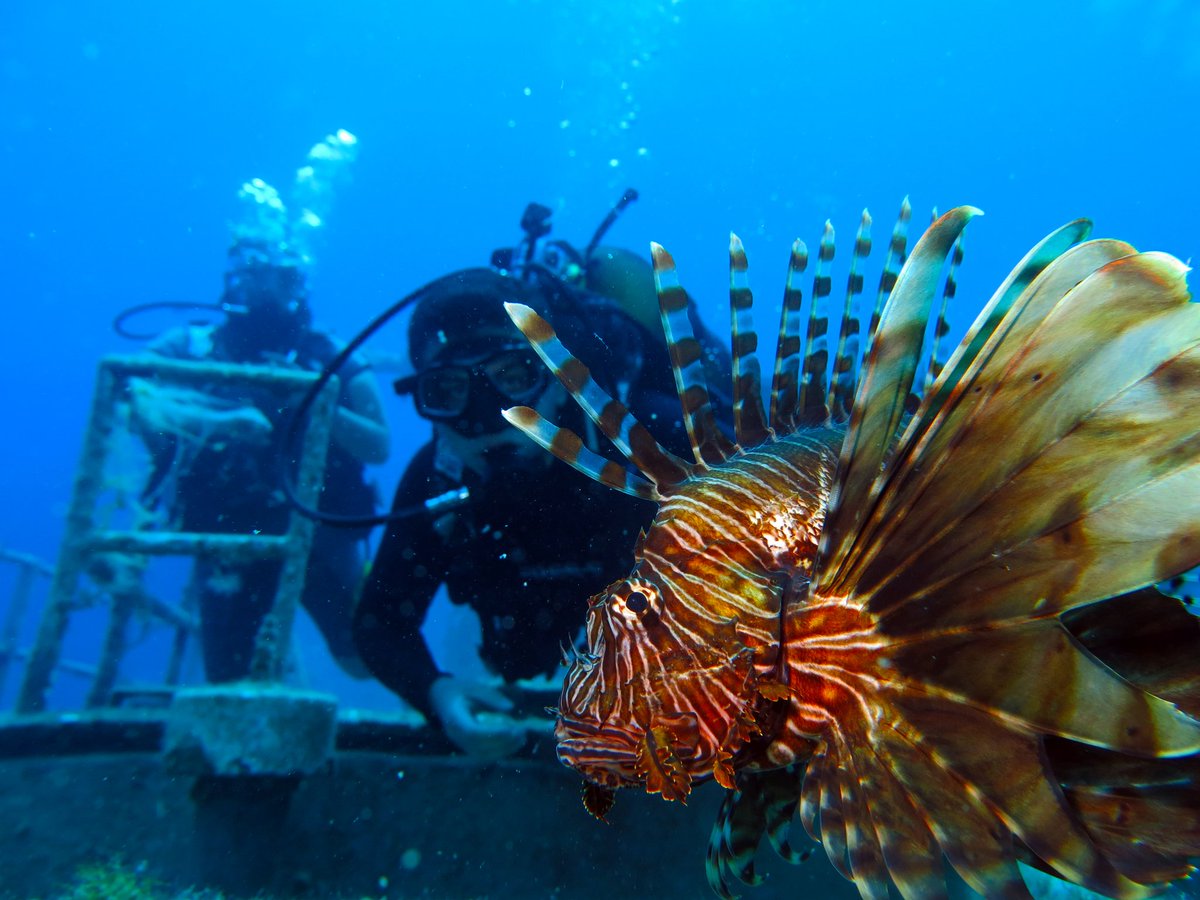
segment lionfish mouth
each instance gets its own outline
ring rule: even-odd
[[[635,774],[635,765],[638,754],[638,745],[633,735],[624,730],[587,720],[574,720],[561,716],[555,731],[558,761],[578,772],[594,784],[613,789],[626,786],[636,786],[639,782]]]

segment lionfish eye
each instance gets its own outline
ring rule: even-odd
[[[628,626],[636,629],[647,627],[653,624],[660,609],[661,603],[657,589],[651,584],[640,582],[627,582],[615,588],[609,596],[612,603],[607,614],[616,616]]]

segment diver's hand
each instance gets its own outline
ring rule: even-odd
[[[526,744],[526,726],[507,714],[514,704],[496,687],[485,683],[458,678],[443,677],[435,681],[430,690],[431,703],[446,734],[456,746],[472,757],[489,760],[496,760],[517,752]]]
[[[248,405],[213,414],[214,433],[221,438],[252,445],[266,444],[270,439],[273,427],[269,419],[254,405]]]
[[[269,441],[273,426],[265,414],[254,405],[238,403],[198,391],[160,384],[149,379],[130,378],[129,391],[131,426],[149,439],[159,439],[169,436],[197,445],[219,441],[260,446]]]

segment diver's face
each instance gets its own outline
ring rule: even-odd
[[[470,438],[507,432],[509,426],[499,413],[502,409],[515,405],[536,406],[550,384],[546,369],[527,346],[505,344],[486,348],[456,348],[455,352],[439,354],[434,363],[418,374],[412,387],[418,411],[425,418],[448,425],[462,436]]]
[[[249,358],[264,352],[284,353],[294,349],[307,328],[309,317],[302,274],[294,268],[277,266],[256,266],[243,270],[227,274],[223,302],[229,305],[229,317],[224,327],[227,337],[241,356]]]

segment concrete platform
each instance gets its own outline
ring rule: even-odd
[[[632,792],[621,796],[607,826],[590,819],[581,806],[578,780],[552,758],[551,746],[538,747],[530,756],[484,766],[447,753],[443,738],[402,718],[344,714],[338,720],[335,755],[327,769],[304,779],[200,779],[168,772],[161,751],[167,711],[130,709],[10,721],[0,727],[0,897],[56,896],[81,865],[117,858],[143,869],[171,891],[193,886],[219,888],[229,896],[250,896],[261,891],[276,897],[507,898],[712,897],[704,878],[704,850],[721,791],[712,784],[696,792],[687,808]],[[790,867],[765,850],[759,857],[769,883],[743,895],[761,900],[789,897],[854,898],[858,893],[834,873],[819,851],[805,866]]]

